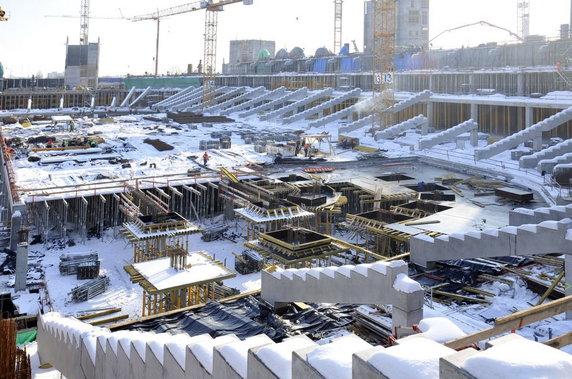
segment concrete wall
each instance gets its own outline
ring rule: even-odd
[[[38,351],[41,363],[50,363],[66,377],[78,379],[105,378],[113,379],[134,378],[172,379],[195,378],[243,378],[236,370],[241,366],[247,369],[245,378],[324,378],[325,371],[333,377],[370,378],[386,378],[385,369],[375,362],[375,355],[394,350],[395,361],[392,366],[402,367],[418,364],[420,351],[415,345],[416,339],[436,350],[444,350],[443,346],[421,335],[409,338],[393,347],[372,346],[357,336],[352,334],[333,339],[329,344],[317,345],[303,336],[291,337],[276,345],[265,336],[256,336],[242,341],[231,335],[213,339],[207,335],[192,337],[185,335],[159,335],[145,332],[121,331],[112,333],[103,328],[94,327],[72,318],[65,318],[56,313],[50,313],[40,317],[38,321]],[[429,361],[432,371],[439,372],[439,378],[473,378],[463,367],[463,362],[469,357],[480,353],[473,349],[466,349]],[[210,351],[213,367],[207,369],[203,366],[205,349],[200,357],[194,354],[199,343]],[[559,359],[564,353],[542,345],[544,359]],[[521,336],[509,335],[487,344],[492,350]],[[240,357],[224,351],[224,347],[232,345]],[[526,342],[537,348],[542,344],[531,341]],[[320,360],[328,362],[325,369],[323,364],[317,367]],[[529,362],[520,362],[524,366]]]

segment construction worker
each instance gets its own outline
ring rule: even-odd
[[[307,143],[306,143],[304,145],[304,156],[308,158],[310,145]]]
[[[52,140],[48,140],[46,144],[46,148],[52,148],[52,144],[53,144]]]
[[[205,151],[203,155],[203,161],[205,166],[206,166],[208,161],[210,157],[206,151]]]
[[[62,147],[68,147],[69,142],[67,141],[69,140],[64,140],[62,143]]]
[[[92,139],[93,140],[89,140],[88,143],[89,147],[92,147],[93,148],[97,146],[97,142],[96,141]]]

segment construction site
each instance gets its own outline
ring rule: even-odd
[[[65,73],[59,78],[4,77],[0,68],[0,378],[567,378],[572,370],[572,27],[572,1],[569,23],[551,26],[559,36],[531,35],[530,20],[536,17],[530,0],[514,0],[515,30],[483,20],[434,31],[433,0],[324,0],[324,15],[333,16],[333,38],[311,55],[293,43],[291,50],[268,38],[230,39],[223,64],[216,61],[224,42],[218,37],[219,15],[244,6],[253,9],[268,0],[197,1],[120,18],[132,22],[156,22],[154,74],[103,77],[99,72],[107,41],[89,42],[90,0],[81,0],[79,45],[65,44]],[[202,60],[183,75],[162,75],[159,63],[160,26],[171,17],[204,17]],[[436,39],[472,27],[500,30],[509,42],[489,42],[449,49],[432,49]],[[363,9],[363,46],[343,28],[349,5]],[[17,12],[0,3],[0,30],[18,19]]]

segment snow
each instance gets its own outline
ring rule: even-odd
[[[369,269],[372,267],[372,264],[361,264],[355,266],[354,271],[362,275],[367,277]]]
[[[225,335],[212,339],[208,339],[206,338],[192,345],[190,349],[193,354],[209,374],[212,374],[213,364],[213,351],[214,347],[229,343],[238,341],[237,337],[233,335]]]
[[[426,338],[419,337],[405,340],[399,345],[393,346],[375,353],[367,361],[383,374],[389,378],[410,379],[431,379],[439,377],[439,358],[456,353],[456,351],[431,340]]]
[[[393,287],[396,291],[407,293],[412,293],[417,291],[421,291],[423,290],[420,284],[407,276],[407,275],[402,273],[398,274],[394,282]]]
[[[572,371],[572,356],[564,352],[533,341],[523,339],[516,341],[508,341],[481,352],[466,359],[462,366],[466,370],[479,379],[518,378],[569,378]]]
[[[199,252],[192,252],[187,255],[187,264],[188,268],[180,271],[170,267],[170,258],[167,257],[139,263],[133,264],[134,269],[138,271],[143,276],[158,290],[162,290],[174,287],[188,285],[209,280],[219,280],[234,273],[225,267],[217,264]]]
[[[444,317],[432,317],[428,318],[425,318],[420,321],[418,325],[419,329],[422,331],[424,336],[434,341],[442,343],[448,341],[462,337],[466,335],[454,322]]]
[[[280,379],[290,379],[292,376],[291,361],[292,363],[292,352],[295,350],[302,349],[314,345],[312,341],[306,338],[300,336],[296,336],[277,344],[273,344],[260,348],[256,354],[259,359]]]
[[[243,378],[247,378],[247,366],[248,350],[251,348],[267,344],[275,344],[267,335],[262,334],[244,339],[246,340],[226,344],[219,349],[220,354],[231,367]]]
[[[147,344],[155,356],[162,365],[164,361],[164,349],[168,342],[172,340],[174,336],[169,333],[159,333],[152,335],[151,339],[147,343]]]
[[[351,336],[347,336],[338,339],[328,344],[320,346],[307,354],[307,359],[309,363],[327,379],[352,379],[352,355],[357,352],[373,348],[370,344],[357,337]]]

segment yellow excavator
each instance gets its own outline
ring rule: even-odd
[[[5,17],[6,13],[2,8],[1,6],[0,9],[0,21],[8,21],[8,19],[9,18]]]

